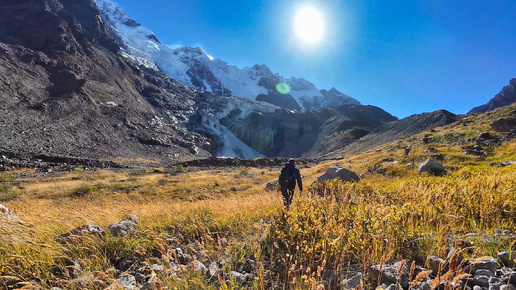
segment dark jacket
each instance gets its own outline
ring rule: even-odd
[[[292,165],[291,163],[287,162],[285,165],[284,169],[282,171],[287,169],[293,170],[295,178],[295,179],[297,182],[298,187],[300,191],[303,191],[303,189],[301,177],[299,169]],[[288,189],[294,189],[296,184],[294,181],[293,183],[286,185]],[[281,185],[283,181],[281,179],[282,177],[280,173],[280,179],[279,181],[280,185]]]

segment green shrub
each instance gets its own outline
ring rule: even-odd
[[[74,196],[81,197],[93,192],[98,191],[100,188],[100,186],[96,185],[82,185],[82,186],[74,190],[73,193]]]
[[[13,200],[18,199],[19,195],[13,188],[11,185],[0,185],[0,202],[4,202]]]
[[[8,172],[3,172],[5,173],[0,173],[0,182],[10,182],[14,181],[14,178],[12,173]]]

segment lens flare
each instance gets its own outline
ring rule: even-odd
[[[284,94],[289,94],[291,90],[290,86],[287,84],[283,82],[281,82],[276,85],[276,89],[279,93]]]

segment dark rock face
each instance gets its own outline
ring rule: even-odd
[[[511,104],[516,102],[516,78],[510,80],[510,84],[502,89],[497,95],[486,104],[474,108],[468,113],[479,113],[491,111],[497,108],[503,107]]]
[[[202,100],[199,93],[189,89],[156,71],[151,71],[121,56],[119,47],[104,22],[93,0],[70,0],[64,1],[35,0],[31,1],[0,1],[0,136],[0,150],[32,155],[81,157],[94,159],[107,158],[189,159],[211,156],[207,151],[199,150],[193,155],[189,149],[193,146],[203,147],[207,142],[207,138],[188,130],[188,120]]]
[[[367,132],[387,122],[395,120],[393,116],[378,108],[373,106],[349,105],[350,106],[330,107],[315,111],[308,111],[294,112],[287,110],[280,110],[270,113],[255,112],[246,117],[242,118],[236,113],[222,120],[221,123],[229,129],[240,139],[252,148],[267,156],[295,157],[304,156],[311,156],[316,153],[328,152],[330,150],[340,148],[347,145],[361,137]]]

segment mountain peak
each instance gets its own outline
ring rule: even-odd
[[[286,98],[298,104],[290,104],[289,108],[295,107],[307,110],[312,110],[328,106],[334,106],[348,104],[359,104],[359,102],[337,91],[330,93],[331,99],[327,99],[311,82],[303,78],[297,77],[285,78],[272,72],[268,66],[264,64],[241,68],[228,64],[224,60],[215,58],[208,54],[200,47],[187,47],[173,48],[162,44],[153,33],[130,17],[112,0],[96,0],[98,5],[122,39],[121,45],[128,54],[146,64],[154,64],[153,67],[160,70],[175,79],[190,87],[224,96],[232,96],[255,100],[273,100],[279,97],[276,87],[279,82],[286,82],[291,88]]]
[[[499,93],[486,104],[479,106],[474,108],[467,113],[478,113],[491,111],[497,108],[506,106],[516,102],[516,78],[510,79],[509,85],[504,87]]]

